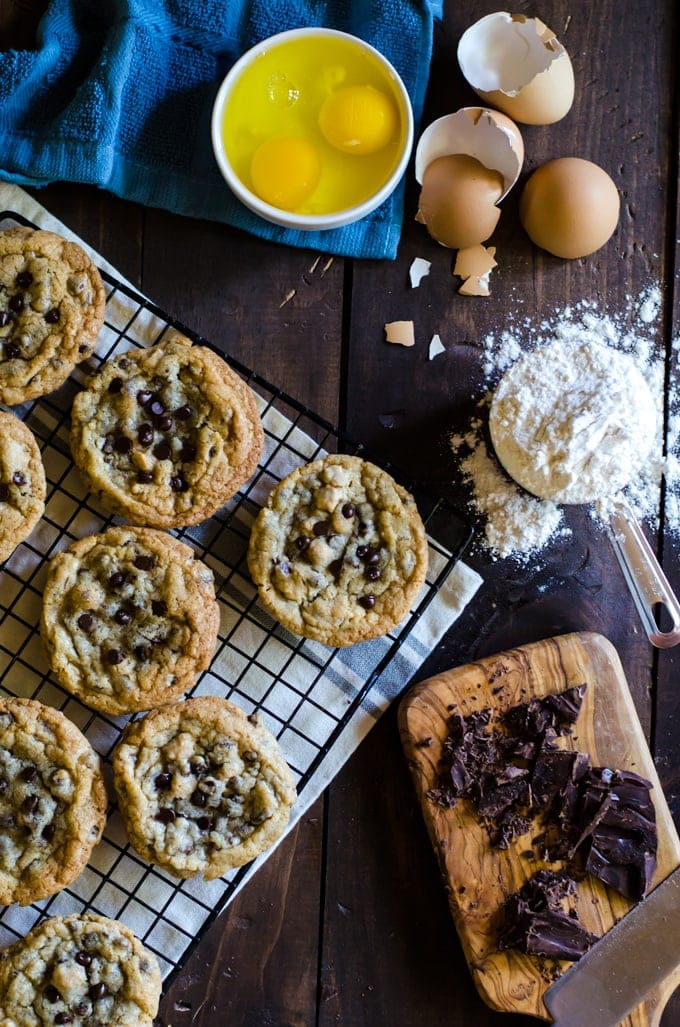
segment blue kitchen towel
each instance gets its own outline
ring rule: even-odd
[[[237,57],[258,41],[277,32],[301,26],[326,26],[349,32],[371,43],[393,63],[408,89],[417,126],[422,110],[431,59],[433,19],[441,16],[443,0],[95,0],[52,0],[38,28],[36,50],[0,52],[0,177],[19,184],[37,186],[64,180],[95,184],[124,198],[191,216],[222,221],[273,241],[351,257],[395,258],[401,234],[405,181],[376,211],[351,226],[319,232],[302,232],[271,225],[250,212],[230,193],[215,163],[210,140],[210,113],[218,85]]]

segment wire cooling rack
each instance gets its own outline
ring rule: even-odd
[[[212,663],[190,694],[213,694],[232,699],[248,713],[255,713],[277,738],[296,778],[300,799],[358,711],[377,716],[368,693],[399,654],[470,540],[470,527],[443,501],[412,489],[428,532],[430,564],[426,586],[406,621],[383,639],[338,651],[292,635],[273,620],[259,605],[245,562],[251,523],[275,484],[295,467],[333,450],[367,455],[342,432],[227,355],[226,359],[257,394],[265,433],[264,456],[254,476],[223,510],[201,525],[174,532],[213,569],[221,611],[219,641]],[[68,441],[70,406],[84,376],[104,360],[123,351],[156,343],[172,328],[205,346],[211,344],[103,270],[107,293],[105,323],[94,355],[56,392],[13,410],[29,425],[40,443],[49,488],[44,516],[28,540],[20,545],[0,570],[0,693],[42,701],[61,710],[80,728],[108,765],[126,719],[94,713],[63,690],[50,676],[38,630],[47,559],[76,539],[121,522],[104,512],[88,494],[72,463]],[[0,910],[0,946],[15,941],[44,916],[89,911],[123,920],[157,956],[167,981],[180,969],[206,929],[255,867],[252,863],[213,883],[197,879],[178,880],[140,859],[129,845],[116,806],[112,801],[103,838],[80,877],[56,895],[27,907],[9,906]],[[19,213],[0,212],[0,228],[32,224]]]

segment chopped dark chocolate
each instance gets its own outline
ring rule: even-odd
[[[437,786],[428,793],[431,800],[448,809],[461,797],[471,802],[496,848],[506,849],[511,841],[533,829],[538,818],[545,835],[541,855],[547,862],[566,861],[576,870],[583,869],[632,900],[644,897],[656,867],[657,834],[654,803],[650,799],[651,783],[634,772],[592,767],[589,754],[557,747],[556,738],[569,732],[577,720],[587,686],[579,684],[560,693],[529,700],[504,712],[498,728],[491,728],[492,711],[488,708],[463,716],[455,711],[450,715]],[[546,924],[541,924],[541,944],[548,944],[545,937]],[[570,948],[564,937],[559,944]]]
[[[564,904],[575,892],[575,882],[565,873],[540,870],[524,883],[521,889],[508,897],[503,909],[503,923],[499,939],[499,949],[516,948],[527,954],[563,960],[574,961],[584,954],[598,938],[580,925],[576,908],[564,909]]]

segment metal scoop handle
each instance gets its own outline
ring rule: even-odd
[[[680,643],[680,605],[648,542],[630,508],[622,500],[610,515],[609,524],[610,538],[649,640],[656,647],[662,649],[670,648]],[[659,606],[663,606],[672,622],[672,630],[661,631],[654,616],[654,610]]]

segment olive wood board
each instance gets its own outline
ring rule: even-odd
[[[491,847],[488,836],[468,800],[459,800],[451,810],[439,806],[426,795],[437,782],[442,747],[453,706],[462,716],[490,706],[494,716],[519,703],[585,683],[587,687],[579,717],[571,735],[561,736],[556,744],[589,753],[592,764],[634,771],[652,780],[658,831],[658,864],[651,887],[655,886],[680,863],[680,844],[617,653],[607,638],[595,633],[577,632],[518,647],[442,673],[412,687],[398,707],[400,735],[430,838],[442,873],[449,904],[466,959],[479,994],[491,1008],[551,1020],[542,997],[554,979],[574,964],[530,957],[516,950],[498,951],[497,941],[502,905],[536,870],[546,867],[559,870],[559,864],[545,864],[530,839],[541,831],[537,824],[504,851]],[[588,874],[578,885],[575,903],[581,923],[600,937],[632,907],[630,902]],[[647,997],[622,1023],[622,1027],[651,1027],[658,1024],[665,1004],[680,980],[680,969]],[[533,848],[535,859],[525,856]]]

